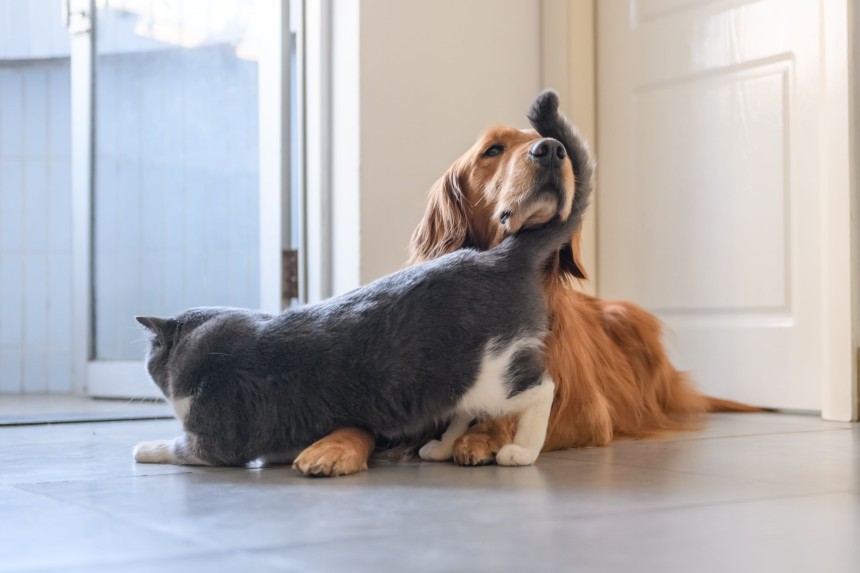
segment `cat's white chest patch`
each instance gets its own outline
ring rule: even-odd
[[[529,348],[542,348],[542,343],[540,339],[532,337],[513,340],[505,346],[500,348],[497,343],[491,342],[485,349],[477,376],[473,385],[464,395],[456,407],[457,411],[466,413],[476,416],[481,414],[488,415],[497,415],[507,410],[508,394],[509,389],[507,384],[508,374],[512,361],[519,351]]]
[[[191,407],[192,397],[190,396],[185,396],[187,397],[171,400],[171,403],[178,419],[184,423],[186,420]]]

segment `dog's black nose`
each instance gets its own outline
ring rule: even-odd
[[[542,165],[547,166],[560,163],[566,156],[566,152],[564,146],[557,140],[550,138],[545,138],[536,142],[529,150],[529,155],[536,160]]]

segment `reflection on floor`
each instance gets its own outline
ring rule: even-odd
[[[0,571],[183,571],[565,571],[719,572],[730,571],[856,571],[860,560],[860,425],[823,422],[813,417],[766,414],[712,416],[703,431],[649,441],[619,443],[607,448],[562,451],[543,455],[534,468],[464,467],[431,463],[377,464],[366,473],[339,479],[305,479],[285,467],[265,469],[208,469],[134,464],[129,453],[138,440],[169,437],[179,431],[177,421],[120,422],[0,428]]]

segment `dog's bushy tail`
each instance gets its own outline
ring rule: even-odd
[[[534,101],[528,114],[528,118],[532,126],[541,136],[554,138],[563,144],[572,163],[575,179],[575,185],[572,208],[569,217],[563,221],[557,217],[540,227],[522,230],[502,243],[502,247],[510,250],[512,255],[527,257],[538,266],[543,266],[549,257],[570,240],[571,235],[581,223],[583,215],[587,208],[592,191],[595,165],[590,152],[588,144],[579,133],[558,110],[559,101],[557,93],[552,90],[545,90]]]

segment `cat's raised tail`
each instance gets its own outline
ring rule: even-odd
[[[588,143],[558,110],[559,101],[557,93],[551,90],[546,90],[537,97],[528,114],[529,121],[541,136],[553,138],[562,143],[571,162],[575,181],[571,212],[565,221],[557,216],[542,226],[520,230],[517,234],[507,238],[500,246],[511,251],[511,255],[517,258],[521,256],[532,261],[534,265],[543,266],[548,258],[569,241],[573,233],[581,224],[583,216],[588,206],[594,183],[595,164],[591,156]]]

